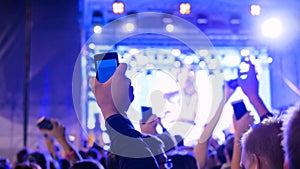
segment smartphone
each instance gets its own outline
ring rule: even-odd
[[[235,116],[236,116],[236,119],[239,120],[242,116],[248,112],[248,110],[247,110],[245,105],[243,101],[244,100],[239,100],[231,103],[233,107]]]
[[[233,89],[236,89],[238,86],[238,82],[237,81],[239,80],[236,79],[231,80],[227,81],[228,86]]]
[[[96,70],[96,77],[99,82],[102,83],[106,82],[114,73],[116,71],[118,64],[119,66],[118,54],[115,52],[110,52],[108,53],[96,54],[94,57],[95,66]]]
[[[141,123],[144,124],[146,123],[149,118],[150,118],[153,113],[152,112],[152,108],[151,107],[143,106],[141,108],[142,116]]]
[[[51,129],[53,129],[53,125],[51,121],[44,116],[42,117],[37,121],[37,125],[39,129],[53,130]]]

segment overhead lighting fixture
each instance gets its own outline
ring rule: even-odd
[[[173,32],[174,30],[174,25],[172,24],[167,24],[165,28],[167,32]]]
[[[104,21],[102,12],[98,11],[94,11],[92,17],[92,21],[93,29],[94,33],[98,34],[102,32],[102,26],[104,25]]]
[[[127,22],[129,23],[125,23],[124,28],[125,26],[125,30],[129,32],[133,32],[135,29],[135,24],[131,22]]]
[[[188,3],[181,3],[180,6],[180,13],[184,15],[189,14],[190,14],[191,10],[191,5]]]
[[[113,10],[113,13],[116,14],[120,14],[124,13],[125,6],[123,2],[119,1],[115,1],[112,6]]]
[[[95,25],[93,29],[94,31],[94,33],[99,34],[102,32],[102,27],[99,25]]]
[[[256,4],[252,4],[254,5],[251,5],[250,10],[251,15],[254,16],[259,16],[261,12],[261,6]]]

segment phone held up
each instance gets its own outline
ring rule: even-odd
[[[141,123],[144,124],[146,123],[149,118],[150,118],[153,113],[152,112],[152,108],[151,107],[143,106],[141,108],[142,116]]]
[[[53,125],[51,121],[44,116],[43,116],[37,121],[37,125],[39,129],[52,130],[53,129]]]
[[[119,65],[118,54],[115,52],[110,52],[108,53],[97,54],[94,56],[94,60],[96,71],[96,78],[100,83],[104,83],[105,82],[113,75],[116,70],[118,65]]]
[[[243,101],[244,100],[237,100],[239,101],[235,101],[231,103],[233,107],[235,116],[236,116],[236,119],[239,120],[242,116],[248,112],[248,110],[247,110],[245,105]]]

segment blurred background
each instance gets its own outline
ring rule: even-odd
[[[109,142],[104,123],[88,83],[88,78],[96,75],[93,60],[94,54],[110,50],[118,52],[120,61],[128,63],[128,74],[133,82],[136,98],[129,111],[129,116],[134,122],[140,119],[140,106],[154,106],[150,99],[152,95],[164,98],[164,110],[156,113],[168,129],[172,128],[174,120],[179,119],[182,99],[179,94],[186,85],[198,92],[198,109],[202,113],[196,118],[187,112],[184,116],[188,120],[193,119],[195,123],[180,121],[186,125],[200,127],[204,125],[209,115],[212,103],[211,85],[208,77],[223,73],[226,81],[237,77],[236,72],[244,56],[254,61],[260,82],[260,94],[270,110],[277,111],[285,110],[299,100],[300,92],[300,62],[298,58],[300,39],[300,0],[242,0],[208,0],[204,1],[194,0],[181,1],[177,0],[144,1],[122,0],[28,0],[24,1],[10,0],[2,0],[0,7],[0,145],[0,155],[11,156],[24,147],[35,149],[44,149],[43,141],[35,122],[42,116],[57,118],[66,125],[70,140],[78,147],[87,147],[95,140],[102,146],[108,146]],[[231,107],[227,106],[215,134],[221,136],[223,129],[230,129],[232,113]],[[202,132],[192,130],[191,134],[186,137],[186,145],[192,145]],[[181,74],[188,73],[192,82],[181,81]],[[239,89],[232,99],[245,98]],[[111,40],[126,37],[111,46]],[[172,134],[183,134],[181,130],[174,129]],[[255,112],[246,100],[247,108]],[[193,50],[190,46],[198,46],[197,50]],[[203,41],[196,38],[200,33]],[[108,29],[109,25],[113,25],[113,29]],[[154,12],[146,14],[142,12]]]

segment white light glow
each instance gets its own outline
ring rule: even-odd
[[[190,14],[191,10],[191,5],[188,3],[181,3],[180,6],[180,13],[183,14]]]
[[[139,53],[139,49],[135,48],[131,48],[129,51],[129,52],[131,55],[135,55],[135,54]]]
[[[122,14],[124,11],[124,3],[122,2],[114,2],[113,5],[113,13],[118,14]]]
[[[193,57],[191,56],[186,56],[184,59],[184,63],[187,64],[192,64],[193,62]]]
[[[94,43],[90,43],[89,46],[90,49],[95,49],[95,44]]]
[[[180,56],[181,54],[181,53],[180,49],[174,49],[171,51],[172,55],[176,56]]]
[[[175,31],[174,30],[174,25],[172,24],[167,24],[166,27],[166,31],[171,32]]]
[[[95,25],[93,31],[94,29],[94,33],[99,34],[102,32],[102,27],[99,25]]]
[[[265,37],[272,38],[276,38],[280,36],[283,30],[282,24],[280,20],[277,18],[273,18],[266,20],[262,25],[262,33]]]
[[[174,64],[175,67],[180,67],[180,65],[181,65],[179,61],[175,61]]]
[[[250,51],[247,49],[242,49],[240,52],[241,56],[249,56],[250,55]]]
[[[254,16],[259,16],[261,12],[261,8],[260,5],[253,4],[252,6],[251,4],[250,11],[251,15]]]
[[[72,142],[76,141],[75,140],[75,136],[71,135],[69,135],[69,140]]]
[[[269,57],[268,56],[267,61],[269,64],[273,62],[273,58],[271,57]]]
[[[130,22],[125,24],[125,29],[129,32],[133,32],[135,29],[135,24],[134,24]]]
[[[235,67],[239,65],[240,63],[240,56],[236,55],[227,55],[229,56],[225,56],[222,62],[223,62],[223,64],[229,67]]]

